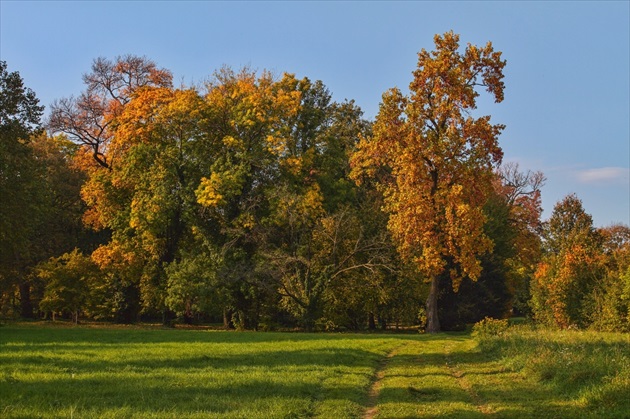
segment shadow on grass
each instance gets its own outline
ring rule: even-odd
[[[489,416],[505,418],[556,418],[609,417],[630,418],[630,411],[624,409],[623,401],[607,407],[589,405],[581,400],[580,391],[589,388],[595,383],[587,381],[569,394],[560,382],[543,382],[535,377],[529,377],[517,371],[512,371],[502,366],[500,352],[482,353],[475,349],[457,349],[450,337],[442,335],[445,344],[455,349],[437,352],[397,355],[389,365],[391,373],[386,374],[386,383],[379,396],[383,417],[476,417]],[[588,353],[618,350],[619,344],[583,343],[564,345],[565,350],[579,349]],[[561,371],[564,365],[555,365]]]
[[[367,401],[367,391],[371,376],[387,350],[406,342],[414,345],[414,353],[394,355],[386,370],[386,379],[398,384],[382,387],[377,401],[385,418],[388,411],[401,411],[399,417],[474,417],[490,415],[497,417],[583,417],[591,413],[573,403],[555,387],[505,370],[498,362],[499,352],[483,353],[467,348],[468,336],[464,334],[410,335],[269,333],[174,330],[144,330],[63,328],[4,327],[0,337],[0,412],[10,412],[13,407],[23,409],[22,417],[39,416],[74,404],[85,412],[81,417],[116,416],[112,412],[129,408],[132,416],[184,417],[199,412],[217,416],[253,417],[308,417],[316,414],[318,404],[331,401],[348,406],[343,417],[359,416]],[[583,350],[594,351],[611,349],[599,342],[599,349],[581,346]],[[459,380],[468,380],[469,389],[459,384]],[[447,362],[459,370],[455,375]],[[451,379],[450,387],[440,384]],[[446,356],[444,345],[451,347]],[[483,413],[480,404],[488,408]]]

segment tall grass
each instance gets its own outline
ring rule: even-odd
[[[584,408],[584,416],[630,418],[630,334],[570,330],[566,331],[541,329],[533,326],[521,325],[511,327],[499,334],[478,334],[479,347],[488,353],[500,358],[502,364],[505,368],[537,381],[551,393],[561,396]]]

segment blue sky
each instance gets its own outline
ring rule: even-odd
[[[630,220],[630,1],[490,2],[230,2],[178,1],[98,2],[14,1],[0,0],[0,59],[8,62],[9,71],[18,71],[45,106],[59,98],[78,94],[83,88],[80,76],[89,70],[93,58],[129,54],[144,55],[173,72],[176,83],[200,83],[223,65],[270,70],[277,74],[288,72],[324,81],[336,100],[354,99],[369,119],[375,118],[382,93],[394,85],[406,90],[420,50],[433,48],[433,35],[451,30],[460,34],[462,43],[484,44],[490,40],[507,61],[505,101],[499,105],[482,100],[479,111],[508,126],[500,139],[507,161],[517,161],[523,169],[542,170],[549,180],[543,190],[544,219],[548,218],[555,203],[570,193],[576,193],[599,227]]]

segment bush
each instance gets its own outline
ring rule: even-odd
[[[495,340],[505,334],[509,326],[507,318],[501,320],[487,317],[473,325],[472,335],[478,342],[478,344],[482,350],[492,350],[495,346]]]
[[[487,317],[482,320],[476,323],[473,327],[472,332],[472,336],[478,339],[482,339],[488,337],[494,337],[501,336],[509,327],[507,318],[501,320]]]

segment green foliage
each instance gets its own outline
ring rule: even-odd
[[[190,320],[196,315],[207,313],[217,314],[217,307],[220,307],[220,299],[217,293],[217,273],[221,262],[217,254],[201,254],[190,257],[186,257],[167,266],[166,270],[167,280],[167,289],[166,306],[180,318]]]
[[[79,312],[86,308],[88,302],[90,287],[94,281],[94,276],[99,271],[89,256],[85,256],[76,248],[72,253],[67,253],[57,258],[53,258],[39,265],[37,269],[37,275],[45,284],[44,294],[40,304],[40,309],[44,312],[52,312],[54,317],[55,313],[71,313],[74,321],[78,322]]]
[[[487,317],[473,325],[471,336],[475,339],[482,350],[488,351],[494,349],[494,342],[497,337],[500,337],[505,334],[509,326],[507,319],[496,319]]]
[[[17,288],[21,288],[21,314],[27,317],[33,316],[33,309],[29,300],[30,285],[26,279],[27,267],[38,261],[32,253],[31,240],[36,236],[45,202],[42,196],[42,179],[38,171],[38,166],[30,144],[31,136],[38,130],[43,109],[33,91],[25,86],[19,72],[8,72],[6,61],[0,61],[0,196],[2,200],[0,207],[0,303],[5,313],[8,309],[7,304],[16,294]]]

